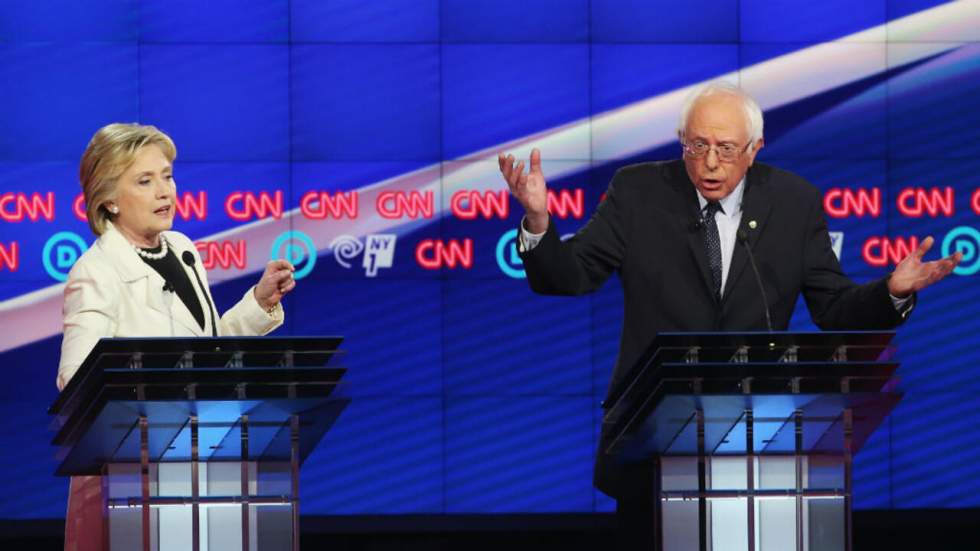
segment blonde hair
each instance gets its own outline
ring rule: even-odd
[[[100,128],[91,139],[81,159],[79,177],[86,205],[86,213],[90,228],[97,235],[101,235],[106,231],[107,223],[115,216],[107,210],[105,203],[115,196],[119,177],[129,168],[139,150],[150,144],[157,145],[171,164],[176,157],[176,148],[171,138],[154,126],[131,123],[113,123]]]

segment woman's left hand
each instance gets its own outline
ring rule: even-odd
[[[294,265],[283,259],[269,261],[260,280],[254,289],[254,294],[257,301],[263,309],[269,311],[279,303],[284,295],[294,289],[297,282],[293,279]]]

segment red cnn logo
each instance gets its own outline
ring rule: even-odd
[[[184,192],[182,195],[175,198],[175,207],[176,215],[181,217],[185,221],[190,219],[192,216],[199,220],[206,220],[207,216],[207,199],[208,195],[206,191],[200,191],[195,194],[191,192]],[[74,200],[72,208],[74,215],[81,221],[87,221],[86,206],[84,199],[84,194],[79,193]]]
[[[453,194],[450,203],[451,210],[454,216],[462,220],[472,220],[480,216],[486,219],[496,218],[505,219],[509,216],[509,191],[503,190],[498,192],[488,191],[481,193],[474,190],[462,190]]]
[[[937,188],[931,188],[927,189],[919,187],[915,188],[909,187],[903,189],[897,197],[896,202],[899,212],[904,216],[912,218],[918,218],[927,214],[931,217],[944,216],[949,217],[954,214],[954,191],[952,187],[946,187],[941,190]]]
[[[195,246],[199,252],[202,259],[202,264],[206,270],[210,270],[219,267],[226,270],[232,268],[245,269],[247,263],[246,242],[243,240],[225,241],[201,241],[195,242]]]
[[[84,193],[79,193],[81,194],[77,195],[73,203],[72,209],[77,219],[81,221],[87,221],[86,206],[84,199]]]
[[[907,239],[903,237],[871,237],[866,240],[862,249],[862,255],[866,263],[875,267],[884,267],[890,264],[897,264],[919,247],[919,241],[917,237],[913,236]]]
[[[461,243],[454,239],[449,240],[448,244],[440,240],[427,239],[420,241],[416,248],[415,255],[417,263],[423,268],[430,270],[435,270],[444,267],[453,269],[459,266],[469,270],[473,263],[473,246],[471,238],[466,238]]]
[[[207,216],[207,201],[208,195],[206,191],[198,191],[196,195],[190,192],[185,192],[180,196],[176,198],[175,203],[176,214],[180,216],[184,221],[188,220],[193,216],[198,220],[206,220]]]
[[[434,195],[432,191],[427,191],[423,194],[416,191],[407,192],[399,191],[386,191],[379,194],[376,201],[376,211],[385,219],[398,219],[406,217],[413,219],[424,218],[429,219],[434,216]]]
[[[5,269],[12,272],[17,271],[19,266],[19,242],[14,241],[6,245],[0,242],[0,271]]]
[[[7,192],[0,195],[0,219],[7,222],[21,222],[26,218],[34,222],[42,218],[48,221],[53,221],[55,214],[55,193],[49,191],[43,196],[36,192],[30,194],[30,196],[22,192]]]
[[[228,216],[237,221],[244,221],[256,218],[261,219],[271,217],[281,219],[283,212],[283,193],[280,189],[271,194],[264,191],[258,193],[237,191],[230,193],[227,197],[225,203],[225,209]]]
[[[547,193],[547,207],[549,212],[554,216],[561,219],[565,219],[571,216],[577,219],[581,219],[584,215],[584,191],[581,187],[571,191],[564,189],[556,191],[549,189]]]
[[[828,216],[835,218],[845,218],[851,216],[863,217],[867,215],[874,218],[879,217],[881,212],[881,192],[879,188],[871,188],[871,190],[861,188],[854,190],[847,188],[832,188],[825,193],[824,200],[824,209]]]
[[[355,220],[358,216],[359,196],[357,190],[346,192],[337,192],[332,195],[324,191],[311,191],[304,194],[301,199],[300,210],[305,218],[315,220],[322,220],[328,218],[340,219],[344,217]]]

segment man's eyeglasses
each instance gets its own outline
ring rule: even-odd
[[[752,142],[750,142],[743,147],[732,143],[723,143],[713,146],[701,140],[696,140],[689,143],[681,141],[683,149],[685,155],[691,158],[701,158],[706,156],[712,148],[714,148],[720,161],[727,162],[735,161],[746,151],[751,147]]]

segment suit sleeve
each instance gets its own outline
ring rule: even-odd
[[[530,286],[537,293],[553,295],[580,295],[595,290],[615,271],[621,267],[626,253],[627,237],[625,233],[628,226],[622,195],[624,185],[622,171],[618,171],[610,184],[606,196],[588,222],[572,238],[561,242],[553,222],[549,222],[548,228],[540,243],[530,251],[522,251],[521,256]]]
[[[79,262],[71,270],[64,292],[63,319],[63,340],[56,384],[60,391],[64,388],[99,340],[104,337],[110,337],[115,334],[119,315],[119,301],[120,291],[117,278],[112,274],[99,274],[97,270],[87,263]]]
[[[803,293],[813,322],[823,330],[863,330],[888,329],[896,327],[904,321],[903,315],[898,312],[890,297],[887,286],[888,276],[862,285],[856,284],[845,275],[836,256],[833,251],[818,191],[814,190],[809,208],[805,241]],[[911,308],[906,308],[903,312],[908,313]]]

